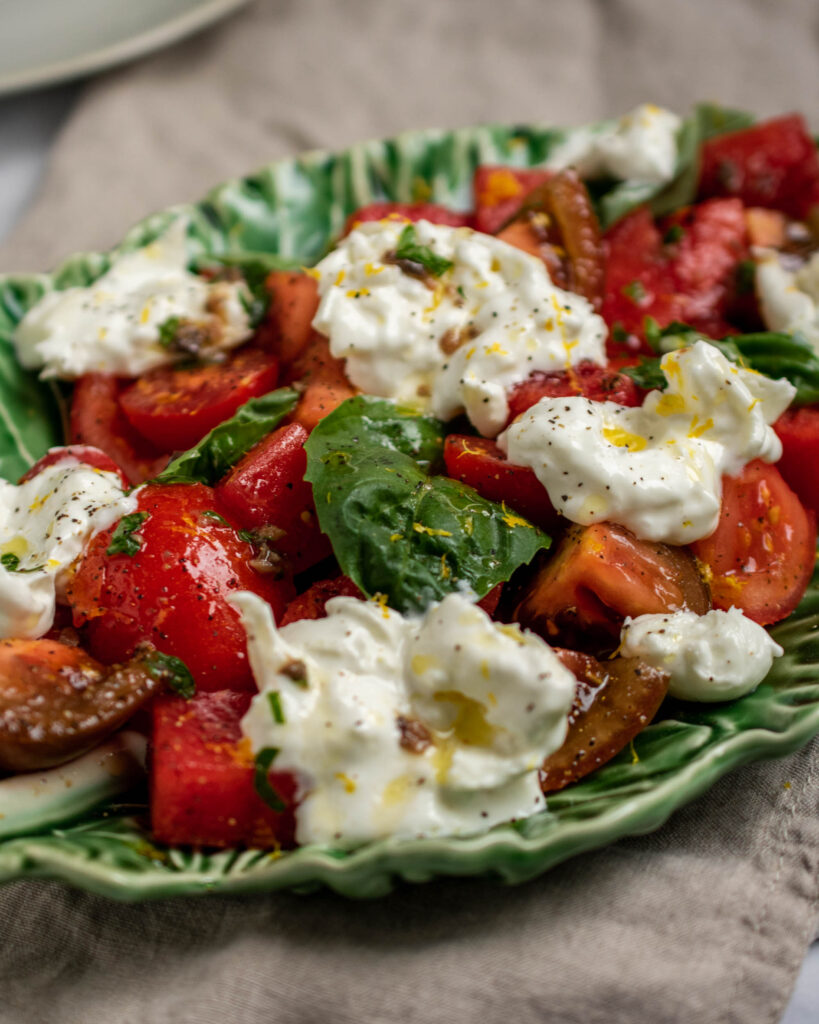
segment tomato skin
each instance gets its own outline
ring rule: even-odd
[[[530,468],[510,463],[495,442],[486,438],[452,434],[445,439],[444,458],[448,476],[472,487],[483,497],[505,505],[546,530],[554,530],[562,519],[555,510],[545,489]]]
[[[676,290],[685,296],[684,321],[713,337],[722,338],[730,329],[723,318],[734,289],[736,264],[749,256],[745,210],[739,198],[709,199],[676,213],[662,222],[662,231],[666,234],[671,227],[678,227],[684,231],[680,241],[668,247],[672,254],[671,269]]]
[[[707,566],[714,607],[726,610],[733,606],[761,625],[770,625],[786,617],[796,608],[810,581],[816,556],[816,516],[804,507],[775,466],[754,459],[738,476],[723,478],[722,506],[719,524],[713,534],[690,546],[700,563]]]
[[[662,327],[683,317],[683,298],[677,294],[663,252],[662,236],[647,207],[642,207],[629,214],[611,227],[604,237],[607,252],[606,285],[601,314],[611,330],[621,329],[630,340],[626,343],[633,350],[649,350],[645,343],[644,322],[646,316],[652,316]],[[609,355],[615,355],[622,351],[623,343],[615,335],[609,346]]]
[[[361,223],[391,219],[413,222],[424,220],[434,223],[456,227],[471,226],[473,215],[452,210],[437,204],[423,202],[407,203],[385,201],[372,203],[353,212],[347,219],[342,237],[346,235]]]
[[[724,317],[734,297],[735,267],[748,254],[747,231],[743,205],[739,199],[710,199],[677,212],[657,226],[647,208],[641,208],[614,225],[606,235],[608,254],[606,292],[602,313],[610,329],[617,325],[636,341],[631,345],[645,345],[644,320],[649,315],[663,328],[678,319],[713,337],[723,337],[732,330]],[[665,242],[671,228],[679,229],[682,233],[677,241]],[[619,350],[615,340],[612,355]]]
[[[266,279],[265,286],[270,296],[270,302],[266,319],[257,332],[257,342],[263,348],[273,353],[280,361],[283,367],[288,367],[306,348],[312,336],[312,322],[317,310],[319,302],[317,281],[307,273],[295,271],[272,271]]]
[[[275,543],[275,549],[288,560],[294,572],[301,572],[333,553],[329,540],[319,529],[311,486],[304,478],[307,464],[304,444],[309,435],[301,424],[294,423],[279,428],[248,452],[217,486],[215,492],[220,505],[227,509],[231,520],[242,528],[253,529],[272,525],[285,532]]]
[[[537,187],[545,183],[554,174],[550,170],[522,169],[502,166],[482,165],[476,169],[473,181],[475,204],[474,227],[478,230],[488,234],[496,234],[518,211],[527,195]]]
[[[640,540],[624,527],[609,523],[601,523],[586,527],[571,526],[558,547],[536,574],[524,591],[513,613],[513,619],[534,630],[551,642],[556,638],[568,646],[583,650],[590,646],[615,647],[624,617],[687,609],[703,615],[710,607],[708,593],[691,556],[685,549]]]
[[[118,400],[124,383],[112,375],[94,373],[84,375],[76,381],[71,401],[69,428],[69,440],[72,445],[93,446],[103,451],[120,467],[131,484],[138,484],[160,472],[167,462],[168,447],[156,447],[134,430],[123,413]]]
[[[321,580],[313,584],[289,604],[279,625],[284,625],[304,619],[314,620],[324,618],[326,614],[326,604],[330,599],[341,596],[364,599],[364,595],[355,583],[348,577],[343,575],[334,578]]]
[[[514,386],[509,393],[508,400],[511,422],[543,398],[582,396],[595,401],[607,401],[631,407],[641,404],[641,391],[629,376],[584,360],[568,371],[534,372],[524,381]]]
[[[331,355],[327,337],[313,331],[308,345],[289,369],[285,379],[286,383],[299,382],[303,389],[299,402],[292,416],[293,420],[301,424],[307,431],[311,431],[320,420],[331,412],[340,404],[357,393],[346,376],[344,360]]]
[[[144,374],[120,394],[120,405],[132,427],[151,442],[172,450],[186,450],[194,445],[219,423],[233,415],[239,407],[250,399],[267,393],[275,387],[278,377],[278,362],[276,358],[255,348],[245,348],[232,353],[224,363],[203,365],[195,368],[162,367]]]
[[[802,117],[794,114],[770,120],[736,132],[716,137],[704,142],[698,192],[701,197],[737,195],[746,205],[773,208],[800,219],[807,216],[812,206],[819,201],[819,155]]]
[[[94,536],[66,593],[76,627],[83,627],[88,650],[104,664],[126,660],[140,640],[149,639],[159,650],[183,659],[201,691],[255,688],[247,657],[245,636],[237,611],[226,599],[239,590],[249,590],[269,602],[276,617],[281,615],[293,592],[290,580],[274,580],[253,571],[247,563],[253,556],[251,545],[239,539],[232,526],[204,513],[221,511],[212,489],[203,485],[148,485],[139,493],[138,508],[149,515],[138,531],[142,545],[135,555],[105,553],[115,526]]]
[[[797,409],[787,410],[773,426],[783,445],[783,454],[777,466],[785,481],[808,509],[819,515],[819,475],[814,470],[819,463],[819,406],[808,406]]]
[[[151,753],[150,795],[152,832],[158,841],[173,844],[231,847],[244,844],[262,848],[294,845],[295,830],[294,814],[296,781],[290,773],[271,772],[270,783],[286,805],[283,812],[273,811],[254,790],[254,763],[246,742],[242,743],[241,720],[249,705],[251,694],[220,691],[195,696],[191,701],[175,696],[161,696],[154,701]]]
[[[73,461],[107,472],[115,473],[119,478],[125,490],[130,486],[130,482],[122,470],[107,454],[97,447],[86,445],[68,445],[68,446],[52,448],[31,467],[20,479],[20,483],[26,482],[47,468],[51,466]]]

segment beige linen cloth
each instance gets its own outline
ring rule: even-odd
[[[813,744],[795,756],[734,772],[657,832],[572,861],[526,885],[510,889],[482,880],[446,880],[400,890],[376,903],[351,903],[329,894],[189,899],[134,906],[118,905],[50,883],[17,883],[0,891],[0,1021],[102,1024],[148,1022],[320,1024],[466,1024],[738,1022],[778,1022],[819,915],[819,746]],[[683,110],[695,100],[716,98],[766,114],[815,104],[819,50],[819,11],[813,0],[606,0],[399,2],[387,0],[270,0],[256,4],[232,21],[152,59],[89,83],[58,142],[38,200],[0,256],[2,269],[45,269],[72,250],[111,245],[131,223],[153,208],[196,197],[218,180],[306,148],[333,147],[414,127],[451,126],[487,120],[578,122],[623,111],[645,98]]]

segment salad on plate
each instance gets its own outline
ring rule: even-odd
[[[476,161],[470,197],[459,205],[386,199],[353,208],[320,259],[304,264],[259,251],[196,251],[190,217],[180,212],[150,241],[117,254],[89,281],[50,288],[20,311],[12,336],[16,359],[64,396],[67,433],[15,482],[0,481],[0,770],[44,777],[130,736],[146,739],[151,849],[361,850],[375,843],[474,837],[509,823],[522,830],[613,759],[640,759],[634,742],[669,706],[720,705],[756,692],[786,650],[767,630],[792,616],[809,587],[815,563],[819,424],[819,156],[800,116],[753,124],[743,115],[704,107],[688,120],[647,104],[620,119],[568,134],[531,166]]]

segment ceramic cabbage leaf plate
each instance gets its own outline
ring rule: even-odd
[[[420,883],[437,875],[489,874],[511,883],[521,882],[580,852],[659,827],[675,809],[703,793],[723,774],[749,761],[790,753],[819,731],[819,574],[795,614],[773,632],[787,652],[756,692],[734,703],[708,706],[666,702],[659,716],[619,757],[580,783],[548,798],[548,810],[516,824],[499,826],[475,837],[379,841],[350,852],[311,846],[278,855],[255,850],[197,851],[156,846],[147,831],[144,793],[132,788],[140,772],[141,745],[132,733],[54,773],[0,782],[0,882],[29,877],[55,878],[118,899],[137,899],[206,892],[254,892],[325,885],[349,897],[374,897],[387,893],[397,879]],[[453,131],[423,131],[359,145],[337,154],[318,152],[272,164],[249,177],[224,183],[199,203],[158,213],[137,225],[114,252],[133,249],[154,239],[181,213],[188,217],[191,257],[275,253],[292,262],[310,264],[321,256],[352,210],[371,201],[426,199],[462,209],[470,208],[472,173],[481,162],[530,167],[544,161],[572,132],[545,126],[484,126]],[[16,365],[11,339],[16,322],[47,289],[90,283],[107,268],[111,254],[89,253],[72,256],[52,274],[0,276],[0,474],[14,480],[48,447],[62,442],[60,390],[42,383]]]

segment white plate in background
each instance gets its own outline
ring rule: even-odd
[[[204,27],[244,5],[248,0],[0,0],[0,95],[63,81],[106,68],[143,55],[180,39]]]

